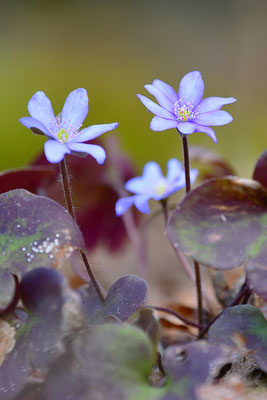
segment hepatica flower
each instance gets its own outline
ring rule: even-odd
[[[155,131],[161,131],[176,127],[180,133],[186,135],[196,132],[202,132],[210,136],[215,143],[217,142],[216,136],[214,130],[209,126],[216,126],[228,124],[233,120],[232,116],[226,111],[221,110],[222,106],[235,102],[237,100],[232,97],[227,98],[219,97],[210,97],[202,100],[204,93],[204,83],[200,71],[194,71],[185,75],[180,82],[178,93],[170,86],[162,81],[157,79],[152,82],[152,84],[145,85],[146,90],[155,97],[159,105],[142,95],[137,95],[146,108],[156,116],[151,120],[150,128]]]
[[[33,133],[37,133],[45,135],[49,140],[45,142],[44,149],[45,155],[48,161],[52,163],[60,162],[66,154],[76,153],[89,154],[100,164],[104,163],[106,156],[104,149],[98,145],[84,143],[99,136],[108,131],[115,129],[119,125],[117,123],[93,125],[84,129],[80,130],[83,122],[88,114],[88,100],[87,91],[82,88],[78,88],[70,93],[67,98],[63,107],[62,111],[58,117],[55,117],[53,109],[50,101],[42,91],[38,91],[33,95],[28,104],[28,110],[31,117],[26,117],[19,119],[22,124],[33,131]]]
[[[115,211],[117,216],[121,216],[130,207],[134,204],[138,210],[144,213],[149,213],[149,207],[148,203],[149,199],[160,200],[167,198],[173,193],[185,186],[185,178],[181,163],[175,159],[170,159],[167,165],[167,177],[163,176],[160,166],[155,162],[148,162],[143,169],[143,176],[130,179],[125,185],[125,189],[135,194],[133,196],[121,198],[116,203]],[[190,173],[191,180],[193,183],[199,171],[192,169]]]

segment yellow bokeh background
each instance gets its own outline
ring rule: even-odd
[[[43,90],[51,100],[56,114],[60,112],[68,92],[80,86],[88,90],[90,111],[84,125],[119,121],[117,133],[124,150],[133,157],[140,169],[146,161],[155,160],[164,166],[170,157],[182,157],[179,137],[175,131],[153,132],[149,129],[151,116],[137,98],[136,93],[147,94],[143,86],[157,77],[177,88],[183,75],[192,70],[201,71],[205,84],[205,96],[237,97],[238,102],[223,108],[233,114],[234,120],[230,125],[215,128],[218,140],[217,146],[206,135],[197,133],[190,136],[190,144],[205,146],[218,151],[233,164],[242,176],[249,177],[256,159],[265,148],[267,142],[266,121],[267,87],[267,53],[266,46],[267,26],[266,22],[267,0],[226,0],[222,1],[206,0],[168,0],[60,1],[40,2],[22,1],[5,2],[0,17],[0,33],[1,59],[0,68],[1,90],[0,94],[1,124],[1,149],[0,170],[26,165],[43,147],[44,138],[35,136],[18,122],[19,118],[28,115],[27,102],[37,90]]]

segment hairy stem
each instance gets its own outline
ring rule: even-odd
[[[195,277],[196,285],[197,298],[198,308],[198,320],[199,326],[202,326],[203,320],[203,316],[202,295],[201,282],[200,267],[198,262],[194,260]],[[190,169],[190,164],[188,146],[187,136],[182,136],[183,147],[184,163],[185,176],[186,186],[186,193],[189,193],[191,190]]]
[[[62,184],[66,202],[67,204],[68,210],[70,214],[76,223],[77,223],[77,221],[74,210],[73,203],[71,195],[70,187],[69,178],[67,167],[65,159],[63,159],[60,163],[60,167],[62,179]],[[85,251],[80,249],[80,254],[84,263],[85,267],[90,278],[93,286],[102,304],[105,304],[105,300],[102,294],[100,289],[93,272],[91,268],[85,252],[83,252]]]

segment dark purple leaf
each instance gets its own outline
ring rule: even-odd
[[[48,184],[53,180],[55,175],[52,167],[32,167],[28,167],[19,169],[7,170],[0,173],[0,194],[11,190],[16,189],[22,188],[34,193],[37,193],[42,190],[42,188]]]
[[[248,260],[246,267],[246,271],[247,281],[250,288],[257,294],[267,302],[267,248],[259,242],[259,248],[262,246],[260,253],[257,257],[253,257]]]
[[[77,248],[82,248],[84,244],[80,230],[65,208],[50,199],[32,194],[22,189],[17,189],[0,195],[0,218],[1,222],[0,229],[0,261],[2,270],[7,270],[14,273],[23,274],[27,271],[39,266],[58,266]]]
[[[21,282],[21,298],[23,303],[29,311],[29,316],[26,324],[27,328],[25,335],[25,345],[28,357],[30,361],[35,368],[41,368],[46,367],[64,351],[64,345],[62,339],[66,332],[66,319],[69,306],[74,308],[73,314],[76,310],[76,319],[79,315],[79,308],[75,309],[76,303],[79,307],[78,299],[72,291],[68,287],[66,279],[58,272],[52,269],[41,268],[37,268],[24,275]]]
[[[227,270],[242,265],[248,257],[255,257],[267,247],[267,239],[266,235],[267,225],[267,191],[259,184],[252,180],[247,180],[234,178],[220,178],[207,181],[197,187],[185,197],[171,216],[167,226],[167,235],[171,242],[186,255],[210,267]]]
[[[257,161],[255,167],[253,174],[253,179],[259,182],[266,188],[267,188],[267,150],[265,150],[261,155]]]
[[[192,167],[198,169],[199,173],[197,178],[199,183],[207,179],[216,178],[232,175],[237,175],[231,165],[227,162],[216,152],[209,149],[197,146],[190,146],[189,152],[190,158],[191,164],[192,162]]]
[[[267,372],[267,322],[263,316],[262,312],[257,308],[251,305],[239,305],[225,310],[222,314],[209,329],[209,340],[218,343],[223,343],[235,347],[243,347],[249,350],[255,350],[256,359],[261,369]]]
[[[144,279],[133,275],[128,275],[121,278],[114,283],[108,292],[106,297],[105,304],[103,307],[95,293],[94,289],[90,286],[84,286],[79,289],[82,299],[83,310],[87,318],[90,323],[100,320],[111,315],[116,317],[123,322],[142,306],[145,300],[147,291],[147,285]]]

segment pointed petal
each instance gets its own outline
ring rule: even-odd
[[[115,212],[117,216],[121,216],[123,214],[132,206],[134,202],[134,197],[136,196],[132,196],[128,197],[120,198],[116,203],[115,208]]]
[[[61,161],[64,158],[65,154],[69,154],[71,153],[70,151],[65,144],[57,142],[56,140],[47,140],[44,145],[44,149],[45,155],[48,161],[52,163],[56,163]]]
[[[145,182],[143,177],[135,177],[126,182],[125,187],[127,191],[137,194],[143,194],[147,192],[147,183]]]
[[[152,85],[161,90],[170,100],[173,104],[177,101],[178,101],[178,95],[174,89],[171,86],[164,82],[158,79],[155,79],[152,83]]]
[[[70,93],[67,98],[63,107],[61,115],[61,121],[64,128],[71,131],[75,131],[80,128],[88,113],[88,100],[87,91],[82,88],[78,88]]]
[[[230,104],[236,101],[236,99],[232,97],[227,98],[219,97],[210,97],[202,100],[198,107],[197,111],[200,113],[206,113],[206,112],[219,110],[222,106],[229,104]]]
[[[28,102],[28,110],[32,118],[39,121],[52,133],[56,134],[58,131],[58,125],[54,113],[51,102],[43,91],[37,91]]]
[[[193,134],[191,133],[195,132],[196,126],[196,124],[191,122],[179,122],[177,125],[177,129],[178,129],[180,133],[185,134]]]
[[[159,89],[153,85],[152,85],[149,84],[144,86],[147,91],[155,97],[158,102],[160,106],[169,111],[172,112],[174,111],[174,103]]]
[[[150,211],[148,203],[149,197],[144,195],[145,196],[139,195],[141,196],[137,195],[132,197],[134,197],[134,203],[137,209],[142,212],[145,213],[149,213]]]
[[[230,123],[233,119],[231,115],[227,112],[222,110],[217,110],[219,111],[213,111],[201,114],[199,114],[194,118],[194,122],[201,125],[210,126],[217,126],[224,125]]]
[[[155,116],[151,121],[150,125],[150,129],[154,131],[163,131],[169,129],[176,128],[177,126],[177,120],[171,120]]]
[[[185,179],[184,171],[181,163],[176,159],[170,159],[167,164],[167,174],[166,179],[168,183],[172,183],[174,181],[178,181],[181,179]]]
[[[192,71],[184,76],[181,81],[179,87],[178,96],[182,103],[182,105],[189,102],[193,102],[192,103],[195,108],[200,102],[204,94],[204,83],[200,72],[198,71]]]
[[[196,128],[196,132],[200,132],[205,133],[212,138],[212,139],[216,144],[217,142],[217,140],[216,135],[213,129],[207,126],[199,125],[197,125]]]
[[[18,120],[26,127],[30,129],[35,128],[39,130],[45,135],[52,137],[54,137],[53,136],[43,124],[39,121],[33,118],[29,117],[24,117]]]
[[[140,100],[145,106],[149,111],[158,116],[168,119],[173,119],[175,115],[166,110],[161,107],[154,102],[142,95],[137,94],[137,96]]]
[[[86,153],[92,156],[99,164],[103,164],[106,158],[106,154],[104,149],[100,146],[98,145],[79,143],[67,143],[68,148],[72,151],[77,152]]]
[[[76,143],[85,142],[93,139],[99,136],[104,133],[114,129],[118,126],[118,123],[112,123],[110,124],[103,124],[93,125],[84,129],[78,133],[78,134],[69,140],[68,139],[68,143]]]

